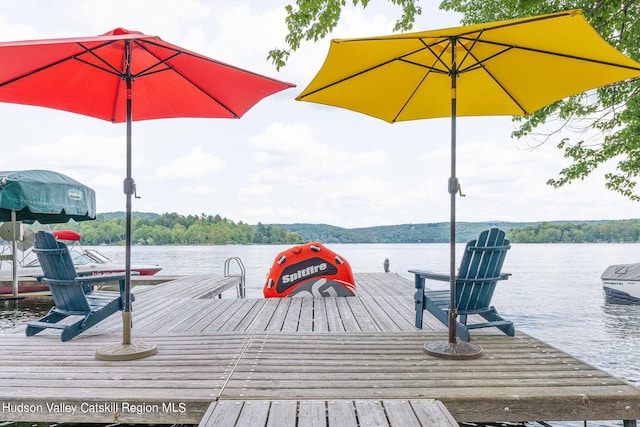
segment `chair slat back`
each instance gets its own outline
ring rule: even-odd
[[[63,243],[56,240],[54,235],[45,231],[40,231],[35,234],[34,252],[36,253],[44,275],[43,279],[48,285],[57,308],[62,310],[84,312],[90,311],[89,305],[81,285],[75,281],[77,274],[67,246]]]
[[[482,232],[477,240],[470,241],[466,246],[458,275],[458,282],[456,288],[456,301],[458,310],[471,310],[489,307],[496,284],[496,280],[481,280],[495,278],[500,275],[507,251],[510,247],[509,242],[505,237],[505,232],[497,228],[492,228]]]

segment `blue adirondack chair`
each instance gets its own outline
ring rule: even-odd
[[[512,322],[504,319],[490,303],[497,281],[508,279],[509,274],[500,272],[507,252],[510,247],[509,241],[505,239],[505,233],[497,228],[492,228],[482,232],[477,239],[467,243],[456,278],[456,287],[455,291],[458,317],[456,324],[456,335],[465,342],[470,340],[469,330],[478,328],[497,327],[509,336],[515,335],[515,329]],[[419,270],[410,270],[415,276],[416,327],[421,329],[423,321],[423,310],[426,310],[444,324],[448,325],[449,319],[450,297],[450,290],[425,291],[425,279],[450,282],[450,274],[440,274]],[[467,316],[474,314],[482,316],[487,322],[467,324]]]
[[[79,276],[73,264],[68,248],[64,243],[60,242],[50,233],[44,231],[40,231],[35,234],[34,251],[37,255],[38,259],[43,271],[43,275],[40,279],[48,284],[51,293],[55,304],[48,314],[37,321],[28,322],[26,330],[26,336],[32,336],[48,328],[61,329],[61,341],[66,341],[85,331],[111,315],[123,309],[123,302],[124,274],[94,275]],[[120,281],[120,292],[93,290],[93,284]],[[73,323],[58,323],[69,316],[73,316],[79,319]]]

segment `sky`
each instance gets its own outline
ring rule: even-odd
[[[450,119],[444,118],[391,124],[362,114],[294,99],[314,77],[328,52],[330,38],[359,37],[391,34],[401,9],[385,1],[373,2],[364,10],[347,2],[339,25],[328,38],[303,44],[280,72],[266,59],[269,49],[286,47],[285,0],[58,0],[3,0],[0,16],[0,41],[99,35],[118,27],[160,36],[164,40],[218,60],[297,85],[264,99],[239,119],[167,119],[133,122],[133,173],[139,198],[133,201],[133,211],[143,212],[220,215],[238,223],[321,223],[350,228],[384,225],[449,221]],[[569,163],[553,141],[540,145],[533,138],[511,139],[515,127],[510,117],[457,118],[457,174],[465,197],[457,198],[457,221],[536,221],[640,218],[640,205],[604,188],[605,167],[593,176],[557,190],[545,184]],[[63,173],[95,189],[98,212],[125,211],[125,126],[71,113],[37,107],[0,103],[3,139],[0,158],[0,170],[47,169]],[[422,1],[423,12],[414,26],[415,31],[458,26],[460,15],[438,10],[436,1]]]

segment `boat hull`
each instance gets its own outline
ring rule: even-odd
[[[93,263],[91,264],[86,264],[76,265],[76,269],[79,274],[88,274],[92,275],[103,274],[122,273],[125,271],[125,267],[118,263],[107,263],[103,264],[99,263]],[[131,268],[131,273],[143,276],[154,275],[163,269],[155,265],[133,265]],[[18,267],[18,277],[38,277],[43,275],[42,269],[38,266],[34,266],[30,267]],[[4,270],[0,270],[0,279],[12,278],[12,271],[8,269]]]
[[[601,277],[604,292],[607,297],[612,298],[630,303],[640,304],[640,264],[622,264],[618,265],[611,265],[604,271]]]
[[[19,284],[18,289],[19,294],[39,292],[46,292],[49,290],[47,285],[44,283],[35,282],[27,284],[21,283]],[[5,282],[2,284],[0,284],[0,295],[9,295],[13,294],[13,287],[11,283]]]
[[[640,282],[634,281],[603,281],[603,288],[606,296],[612,298],[632,303],[640,304]]]

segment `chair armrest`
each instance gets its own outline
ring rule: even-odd
[[[422,306],[423,302],[423,296],[425,289],[425,279],[430,279],[444,281],[450,281],[450,276],[442,274],[434,273],[428,271],[418,270],[409,270],[409,272],[414,274],[415,282],[415,286],[416,292],[414,296],[414,300],[417,306]]]
[[[409,270],[410,273],[412,273],[418,277],[422,279],[426,279],[444,281],[450,281],[450,275],[446,274],[436,273],[428,271],[420,270]]]
[[[478,278],[457,278],[456,281],[458,283],[464,283],[485,282],[489,282],[503,280],[507,280],[509,275],[504,275],[502,274],[496,277]]]
[[[92,284],[106,282],[125,280],[125,274],[118,273],[116,274],[101,274],[85,276],[80,276],[75,278],[75,282],[82,284]]]
[[[82,275],[75,278],[76,282],[84,284],[92,284],[104,282],[117,281],[124,280],[126,276],[124,273],[109,273],[111,274],[106,274]],[[131,276],[138,276],[140,272],[130,272]]]
[[[450,282],[450,276],[446,274],[436,273],[428,271],[420,270],[409,270],[409,272],[415,274],[416,288],[424,289],[424,283],[425,279],[433,280]],[[512,273],[500,273],[499,276],[479,279],[477,278],[456,278],[456,282],[459,283],[488,282],[492,281],[507,280]]]

